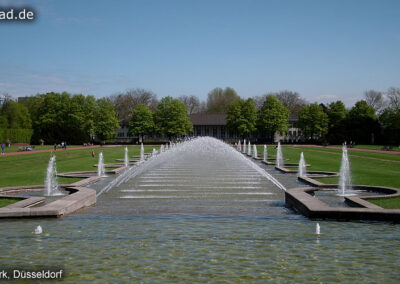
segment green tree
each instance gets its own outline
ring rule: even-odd
[[[329,143],[336,144],[342,144],[346,139],[347,134],[346,125],[346,119],[348,112],[343,102],[341,101],[337,101],[329,104],[326,112],[327,112],[329,122],[328,125],[328,132],[326,136]]]
[[[187,135],[188,133],[193,131],[193,126],[190,121],[187,113],[187,109],[186,105],[178,100],[169,96],[164,98],[159,102],[155,116],[155,120],[156,130],[161,133],[168,136],[170,138],[174,136],[181,135]]]
[[[207,113],[212,114],[222,114],[226,113],[230,104],[234,101],[239,99],[239,97],[234,89],[229,87],[227,87],[223,90],[220,88],[216,88],[211,91],[208,93],[207,104]]]
[[[284,106],[276,97],[272,95],[268,95],[265,99],[264,103],[260,111],[258,123],[258,128],[261,134],[266,134],[268,139],[273,140],[274,134],[277,132],[281,134],[286,133],[288,129],[289,113],[289,109]]]
[[[11,100],[7,100],[2,106],[0,112],[0,124],[2,128],[17,129],[30,129],[32,126],[30,115],[28,109],[24,105]]]
[[[299,126],[305,136],[309,139],[314,140],[318,137],[318,138],[322,136],[327,133],[328,129],[328,116],[323,110],[322,106],[315,103],[303,107],[300,111],[299,116]]]
[[[240,99],[236,100],[228,107],[227,114],[227,126],[231,131],[236,133],[243,138],[254,132],[256,129],[256,125],[258,116],[256,107],[253,99],[250,98],[246,100]]]
[[[392,108],[388,108],[383,111],[383,112],[379,118],[380,123],[382,128],[383,135],[382,140],[384,144],[395,145],[400,145],[400,109],[397,110]]]
[[[145,105],[143,104],[139,104],[133,111],[129,125],[129,134],[132,135],[140,135],[141,137],[141,141],[143,141],[144,135],[151,133],[154,129],[154,123],[153,114],[149,108]]]
[[[118,121],[116,115],[115,107],[114,106],[109,99],[105,98],[97,99],[94,114],[94,131],[97,138],[101,140],[106,140],[115,137],[115,132],[119,127]]]
[[[347,121],[349,137],[353,142],[367,144],[374,144],[376,139],[380,132],[380,127],[376,113],[375,109],[373,107],[369,106],[367,102],[363,100],[357,102],[350,111],[348,117]]]

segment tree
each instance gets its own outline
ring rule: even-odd
[[[220,88],[216,88],[212,90],[212,91],[208,93],[207,104],[207,113],[212,114],[221,114],[226,113],[230,104],[234,101],[238,99],[239,99],[239,97],[234,89],[229,87],[226,87],[224,91]]]
[[[365,100],[369,106],[370,106],[375,109],[376,113],[381,113],[383,110],[385,106],[384,98],[381,92],[378,92],[373,90],[369,90],[364,93]]]
[[[0,124],[1,128],[18,129],[30,129],[32,126],[30,115],[28,109],[23,105],[12,100],[5,100],[0,110]]]
[[[178,98],[181,102],[185,104],[188,110],[188,114],[199,113],[200,111],[200,100],[195,96],[189,96],[183,95]]]
[[[145,135],[151,133],[154,129],[154,125],[153,114],[149,108],[146,105],[140,104],[134,109],[129,125],[129,134],[132,135],[140,135],[141,137],[141,141],[143,141],[144,134]]]
[[[114,106],[109,99],[105,98],[97,99],[94,114],[94,130],[96,137],[102,140],[106,140],[115,137],[115,132],[119,127],[118,121],[116,117],[115,107]]]
[[[316,103],[305,106],[302,107],[299,114],[299,120],[298,124],[304,135],[309,139],[314,140],[318,137],[318,138],[322,136],[327,133],[328,129],[328,115],[324,112],[322,107]]]
[[[301,108],[305,105],[306,105],[306,101],[302,98],[300,96],[297,92],[287,91],[289,90],[284,90],[274,94],[279,101],[286,107],[290,110],[290,113],[297,114],[298,114]]]
[[[250,134],[256,130],[257,116],[257,109],[252,98],[246,99],[248,100],[239,99],[232,102],[227,111],[227,127],[233,132],[235,132],[242,137],[246,137]]]
[[[391,108],[386,108],[379,118],[380,123],[383,131],[383,138],[384,144],[395,145],[400,145],[400,110],[396,110]]]
[[[183,135],[187,135],[188,133],[193,131],[193,126],[190,121],[185,104],[176,99],[169,96],[164,98],[159,102],[155,116],[155,120],[156,130],[161,133],[168,136],[170,138],[174,136]]]
[[[265,97],[266,99],[260,112],[258,123],[258,128],[261,134],[266,134],[269,139],[273,140],[274,135],[277,131],[281,134],[287,133],[288,128],[289,115],[290,113],[289,111],[275,96],[269,95]]]
[[[399,110],[400,108],[400,88],[396,88],[392,87],[388,89],[387,96],[389,100],[389,107],[395,110]]]
[[[346,141],[346,119],[348,112],[343,102],[341,101],[337,101],[329,104],[326,112],[328,116],[329,123],[328,124],[328,132],[326,136],[329,142],[335,144],[340,144]]]
[[[152,91],[143,89],[137,89],[131,89],[126,91],[126,92],[113,95],[110,98],[111,102],[114,104],[118,120],[121,121],[129,121],[134,109],[140,104],[146,105],[148,107],[153,111],[155,111],[157,107],[157,103],[158,103],[156,95]]]
[[[380,133],[380,127],[376,113],[374,108],[368,105],[366,101],[362,100],[357,102],[350,111],[347,120],[349,136],[352,141],[358,143],[370,144],[374,144],[376,136]]]

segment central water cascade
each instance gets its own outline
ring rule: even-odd
[[[119,176],[103,189],[99,191],[98,196],[104,194],[117,198],[128,201],[126,210],[135,210],[135,212],[218,212],[235,212],[239,210],[272,210],[264,208],[254,209],[255,202],[275,202],[282,200],[285,187],[272,176],[250,159],[222,141],[208,137],[202,137],[176,144],[172,149],[149,158],[142,163],[131,167]]]
[[[338,186],[339,195],[345,196],[346,194],[346,190],[352,189],[351,188],[351,184],[352,184],[351,180],[350,163],[348,156],[347,147],[346,143],[344,143],[342,147],[342,156],[340,172],[339,177],[339,188]]]
[[[45,183],[46,196],[51,196],[62,195],[58,188],[57,172],[56,167],[56,156],[52,155],[50,158],[48,165],[46,174]]]
[[[104,163],[103,152],[100,152],[99,155],[98,163],[97,176],[100,177],[105,177],[105,168]]]
[[[263,161],[266,162],[267,162],[268,158],[267,146],[265,144],[264,146],[263,157]]]
[[[306,164],[303,152],[301,152],[300,159],[298,167],[298,176],[301,177],[306,176]]]
[[[283,156],[280,142],[278,142],[277,150],[276,159],[277,166],[279,167],[283,166],[284,162],[283,164]]]

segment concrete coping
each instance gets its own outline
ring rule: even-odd
[[[32,207],[44,202],[45,197],[30,197],[22,201],[12,204],[14,206],[7,206],[0,209],[0,218],[21,218],[44,217],[60,217],[73,212],[82,208],[94,205],[96,202],[96,192],[95,190],[83,187],[72,186],[64,188],[65,190],[70,192],[70,194],[64,197],[43,206],[37,207]]]
[[[21,218],[44,217],[60,217],[74,212],[80,209],[91,206],[96,205],[96,191],[85,187],[100,180],[102,178],[97,176],[97,172],[89,171],[82,172],[72,172],[59,174],[58,176],[69,177],[87,178],[69,185],[61,185],[66,191],[70,192],[70,194],[43,206],[37,207],[45,202],[45,197],[16,197],[9,195],[0,196],[6,198],[16,198],[22,200],[13,204],[0,208],[0,218]],[[9,194],[14,192],[35,191],[43,191],[44,187],[43,185],[35,185],[31,186],[17,186],[0,188],[0,194]],[[106,172],[112,174],[118,174],[128,169],[124,166],[123,166]],[[92,174],[96,172],[96,176]]]
[[[331,207],[313,196],[315,191],[324,190],[333,190],[326,187],[332,187],[338,185],[326,185],[323,187],[298,188],[290,189],[285,192],[285,201],[287,206],[304,215],[309,218],[326,219],[349,220],[366,220],[389,221],[400,222],[400,209],[384,209],[365,200],[365,199],[388,198],[400,196],[400,189],[387,187],[357,185],[352,188],[359,189],[385,193],[386,195],[381,195],[365,197],[361,198],[357,196],[350,196],[344,197],[346,203],[357,207],[346,208],[348,207]]]

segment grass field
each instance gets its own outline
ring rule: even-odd
[[[51,152],[35,153],[23,155],[5,156],[0,156],[0,187],[24,185],[39,185],[44,183],[45,175]],[[59,172],[97,170],[93,165],[97,164],[99,151],[103,152],[105,163],[115,163],[117,159],[124,159],[124,146],[116,146],[114,147],[105,147],[90,149],[82,149],[66,151],[58,150],[55,152],[56,156],[57,170]],[[128,146],[130,156],[140,154],[140,146]],[[59,178],[59,183],[72,183],[79,180],[74,178]],[[152,152],[153,146],[145,146],[145,153]],[[97,155],[92,159],[91,153],[93,149]]]
[[[9,147],[5,147],[5,153],[16,152],[18,152],[20,147],[27,147],[24,145],[25,146],[17,145],[12,145]],[[52,145],[42,145],[44,146],[38,145],[32,145],[34,146],[34,150],[31,152],[33,152],[36,150],[45,150],[54,149],[54,146]],[[67,145],[67,149],[68,148],[82,147],[84,145]],[[58,148],[57,150],[59,150]]]
[[[351,170],[354,184],[386,186],[400,188],[400,155],[394,155],[377,153],[348,151],[351,165]],[[44,183],[45,175],[47,166],[51,153],[48,152],[44,153],[34,153],[25,155],[5,156],[0,156],[0,187],[24,185],[39,185]],[[67,151],[59,150],[56,152],[57,160],[57,168],[58,172],[97,170],[94,166],[97,162],[99,152],[103,151],[105,163],[115,163],[117,159],[122,159],[124,156],[124,146],[116,146],[114,147],[106,147],[91,149],[82,149]],[[300,153],[303,152],[307,163],[312,165],[307,170],[312,170],[331,171],[338,172],[340,168],[341,158],[341,150],[318,147],[308,147],[302,146],[284,145],[282,149],[284,157],[290,159],[286,162],[293,163],[297,163],[300,157]],[[393,208],[400,208],[400,199],[395,199],[381,201],[375,201],[377,205]],[[140,146],[128,146],[130,156],[140,154]],[[59,183],[71,183],[80,179],[63,178],[59,178]],[[337,178],[328,178],[319,180],[325,183],[337,184]],[[276,155],[276,150],[274,146],[268,145],[268,153],[271,157]],[[152,152],[153,146],[145,146],[145,153]],[[261,144],[258,148],[258,152],[261,157],[264,148]],[[91,152],[93,149],[96,153],[96,157],[92,159]]]
[[[393,187],[400,188],[400,155],[394,155],[377,153],[348,151],[351,166],[352,180],[353,184],[366,185],[372,185]],[[306,147],[287,145],[282,146],[283,158],[288,158],[290,163],[297,163],[300,158],[300,153],[303,152],[307,163],[312,165],[306,169],[311,170],[331,171],[339,173],[342,153],[340,149],[332,149],[317,147]],[[394,198],[389,200],[378,200],[370,201],[385,208],[400,208],[400,198]],[[339,178],[330,178],[316,179],[324,183],[331,184],[337,184]],[[273,156],[276,152],[275,147],[269,146],[267,152]],[[263,150],[263,146],[258,146],[257,150],[261,155]]]
[[[352,148],[359,149],[363,149],[380,150],[384,150],[384,147],[386,146],[380,145],[357,145]],[[397,146],[392,146],[392,150],[390,150],[387,152],[394,151],[400,151],[400,148]],[[340,145],[332,145],[330,146],[341,147],[341,145]]]
[[[19,201],[21,201],[21,199],[4,198],[0,198],[0,208],[3,207],[7,206],[11,204],[15,203]]]

